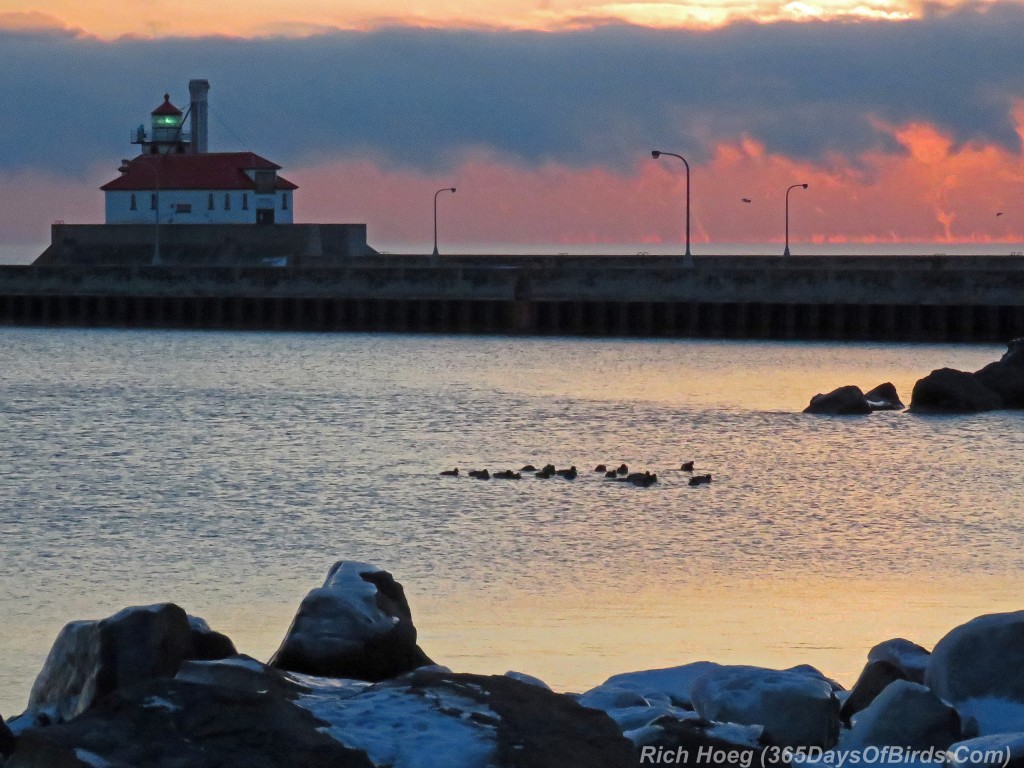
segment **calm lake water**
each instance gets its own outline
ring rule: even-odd
[[[320,583],[334,559],[362,559],[390,569],[405,586],[426,653],[459,671],[498,672],[515,669],[540,676],[558,689],[585,689],[618,672],[706,659],[777,666],[809,662],[850,685],[872,644],[897,635],[931,645],[952,626],[980,613],[1021,608],[1024,565],[1024,415],[1017,412],[943,418],[886,412],[852,419],[802,416],[809,396],[851,382],[866,388],[891,379],[908,402],[913,381],[937,366],[976,369],[1002,354],[999,347],[540,339],[383,335],[320,335],[1,329],[0,385],[0,713],[19,713],[51,642],[65,621],[105,616],[126,605],[172,600],[232,636],[241,650],[264,660],[275,650],[303,594]],[[585,469],[578,480],[479,481],[438,477],[446,467],[501,469],[548,462]],[[647,490],[605,481],[590,471],[597,462],[658,471],[660,482]],[[688,458],[716,478],[711,486],[691,489],[676,467]]]

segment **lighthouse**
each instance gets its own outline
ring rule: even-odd
[[[194,80],[189,82],[190,104],[186,113],[172,102],[169,92],[151,113],[149,131],[141,124],[133,131],[131,143],[140,147],[140,155],[121,164],[119,177],[100,187],[105,194],[105,223],[110,224],[289,224],[293,222],[295,184],[278,175],[280,166],[253,152],[208,152],[208,80]],[[184,130],[188,118],[191,131]]]

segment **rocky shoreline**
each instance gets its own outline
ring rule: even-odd
[[[1007,351],[1000,360],[988,364],[976,372],[969,372],[948,368],[937,369],[917,381],[913,389],[909,411],[924,414],[964,414],[1006,409],[1011,410],[1024,409],[1024,339],[1015,339],[1009,343]],[[827,393],[819,393],[812,398],[804,413],[831,415],[864,415],[881,410],[903,410],[904,406],[894,385],[887,382],[865,393],[855,385],[844,386]]]
[[[542,681],[518,672],[492,676],[457,673],[436,664],[422,650],[402,586],[387,572],[366,563],[343,561],[332,567],[324,584],[305,597],[279,649],[267,664],[237,653],[233,641],[172,603],[126,609],[101,621],[72,621],[58,636],[33,687],[26,712],[0,725],[0,764],[5,768],[95,768],[205,766],[412,768],[522,767],[527,768],[606,768],[652,764],[737,766],[836,765],[842,755],[884,755],[884,763],[924,765],[941,761],[956,766],[1024,766],[1024,611],[980,617],[952,630],[930,651],[906,639],[886,640],[869,651],[863,672],[850,691],[809,665],[779,670],[702,661],[671,668],[619,674],[583,694],[555,693]]]

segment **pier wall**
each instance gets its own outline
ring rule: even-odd
[[[1024,257],[698,257],[690,261],[666,257],[381,257],[349,259],[344,266],[297,268],[248,267],[54,266],[0,267],[0,325],[325,331],[371,331],[649,337],[1000,342],[1024,334]]]

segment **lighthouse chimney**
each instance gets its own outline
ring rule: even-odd
[[[205,79],[193,79],[188,82],[191,101],[190,117],[191,121],[191,149],[193,153],[208,153],[208,93],[210,86],[209,81]]]

